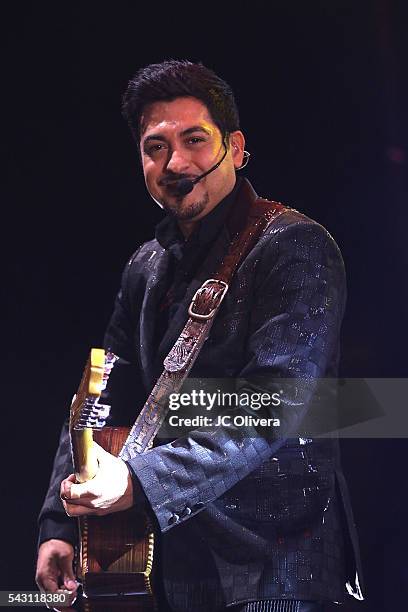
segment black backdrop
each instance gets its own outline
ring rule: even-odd
[[[141,65],[169,58],[187,58],[211,66],[233,86],[239,104],[242,124],[252,156],[245,175],[252,180],[259,194],[288,203],[327,226],[341,247],[348,271],[349,299],[343,334],[343,375],[392,377],[407,376],[406,348],[407,180],[408,129],[405,108],[408,102],[406,73],[408,69],[407,6],[404,0],[271,1],[204,6],[166,3],[137,8],[135,3],[53,3],[20,3],[3,15],[6,30],[1,79],[3,86],[2,140],[6,154],[6,178],[3,182],[3,300],[7,308],[2,327],[4,338],[2,445],[3,450],[2,507],[5,512],[1,570],[3,588],[32,589],[37,515],[46,487],[61,422],[78,381],[89,347],[100,345],[124,264],[139,243],[149,238],[161,214],[146,194],[135,147],[120,114],[120,98],[129,78]],[[396,610],[408,591],[407,532],[403,526],[408,495],[404,475],[406,440],[347,441],[344,458],[360,532],[369,600],[356,610]]]

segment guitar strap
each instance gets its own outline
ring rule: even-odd
[[[164,361],[164,369],[137,418],[119,454],[120,459],[127,460],[149,449],[168,412],[168,400],[170,395],[179,391],[195,362],[204,343],[208,337],[216,315],[227,292],[232,278],[239,265],[254,246],[262,234],[287,208],[276,202],[257,198],[250,206],[245,220],[237,230],[221,263],[212,278],[208,278],[194,294],[188,310],[189,317],[180,335]]]

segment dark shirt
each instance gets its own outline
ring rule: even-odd
[[[156,227],[155,236],[160,245],[171,255],[167,277],[167,282],[156,319],[155,348],[159,346],[160,342],[169,326],[171,320],[185,294],[190,283],[217,237],[228,216],[241,182],[238,177],[234,188],[226,197],[199,222],[186,241],[175,218],[168,214]]]

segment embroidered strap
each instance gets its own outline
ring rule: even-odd
[[[164,361],[164,369],[136,420],[119,455],[124,460],[129,459],[151,447],[152,443],[166,416],[168,409],[168,399],[170,394],[178,392],[196,360],[202,347],[208,336],[216,315],[227,292],[232,278],[239,265],[256,243],[264,230],[287,209],[279,203],[258,198],[251,206],[244,227],[233,239],[214,277],[206,280],[196,292],[188,309],[189,318],[180,335]]]

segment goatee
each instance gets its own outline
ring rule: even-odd
[[[209,200],[208,193],[200,200],[186,204],[182,203],[185,196],[181,196],[174,202],[170,202],[163,198],[160,202],[165,210],[175,218],[178,220],[185,221],[193,219],[203,211],[207,205]]]

